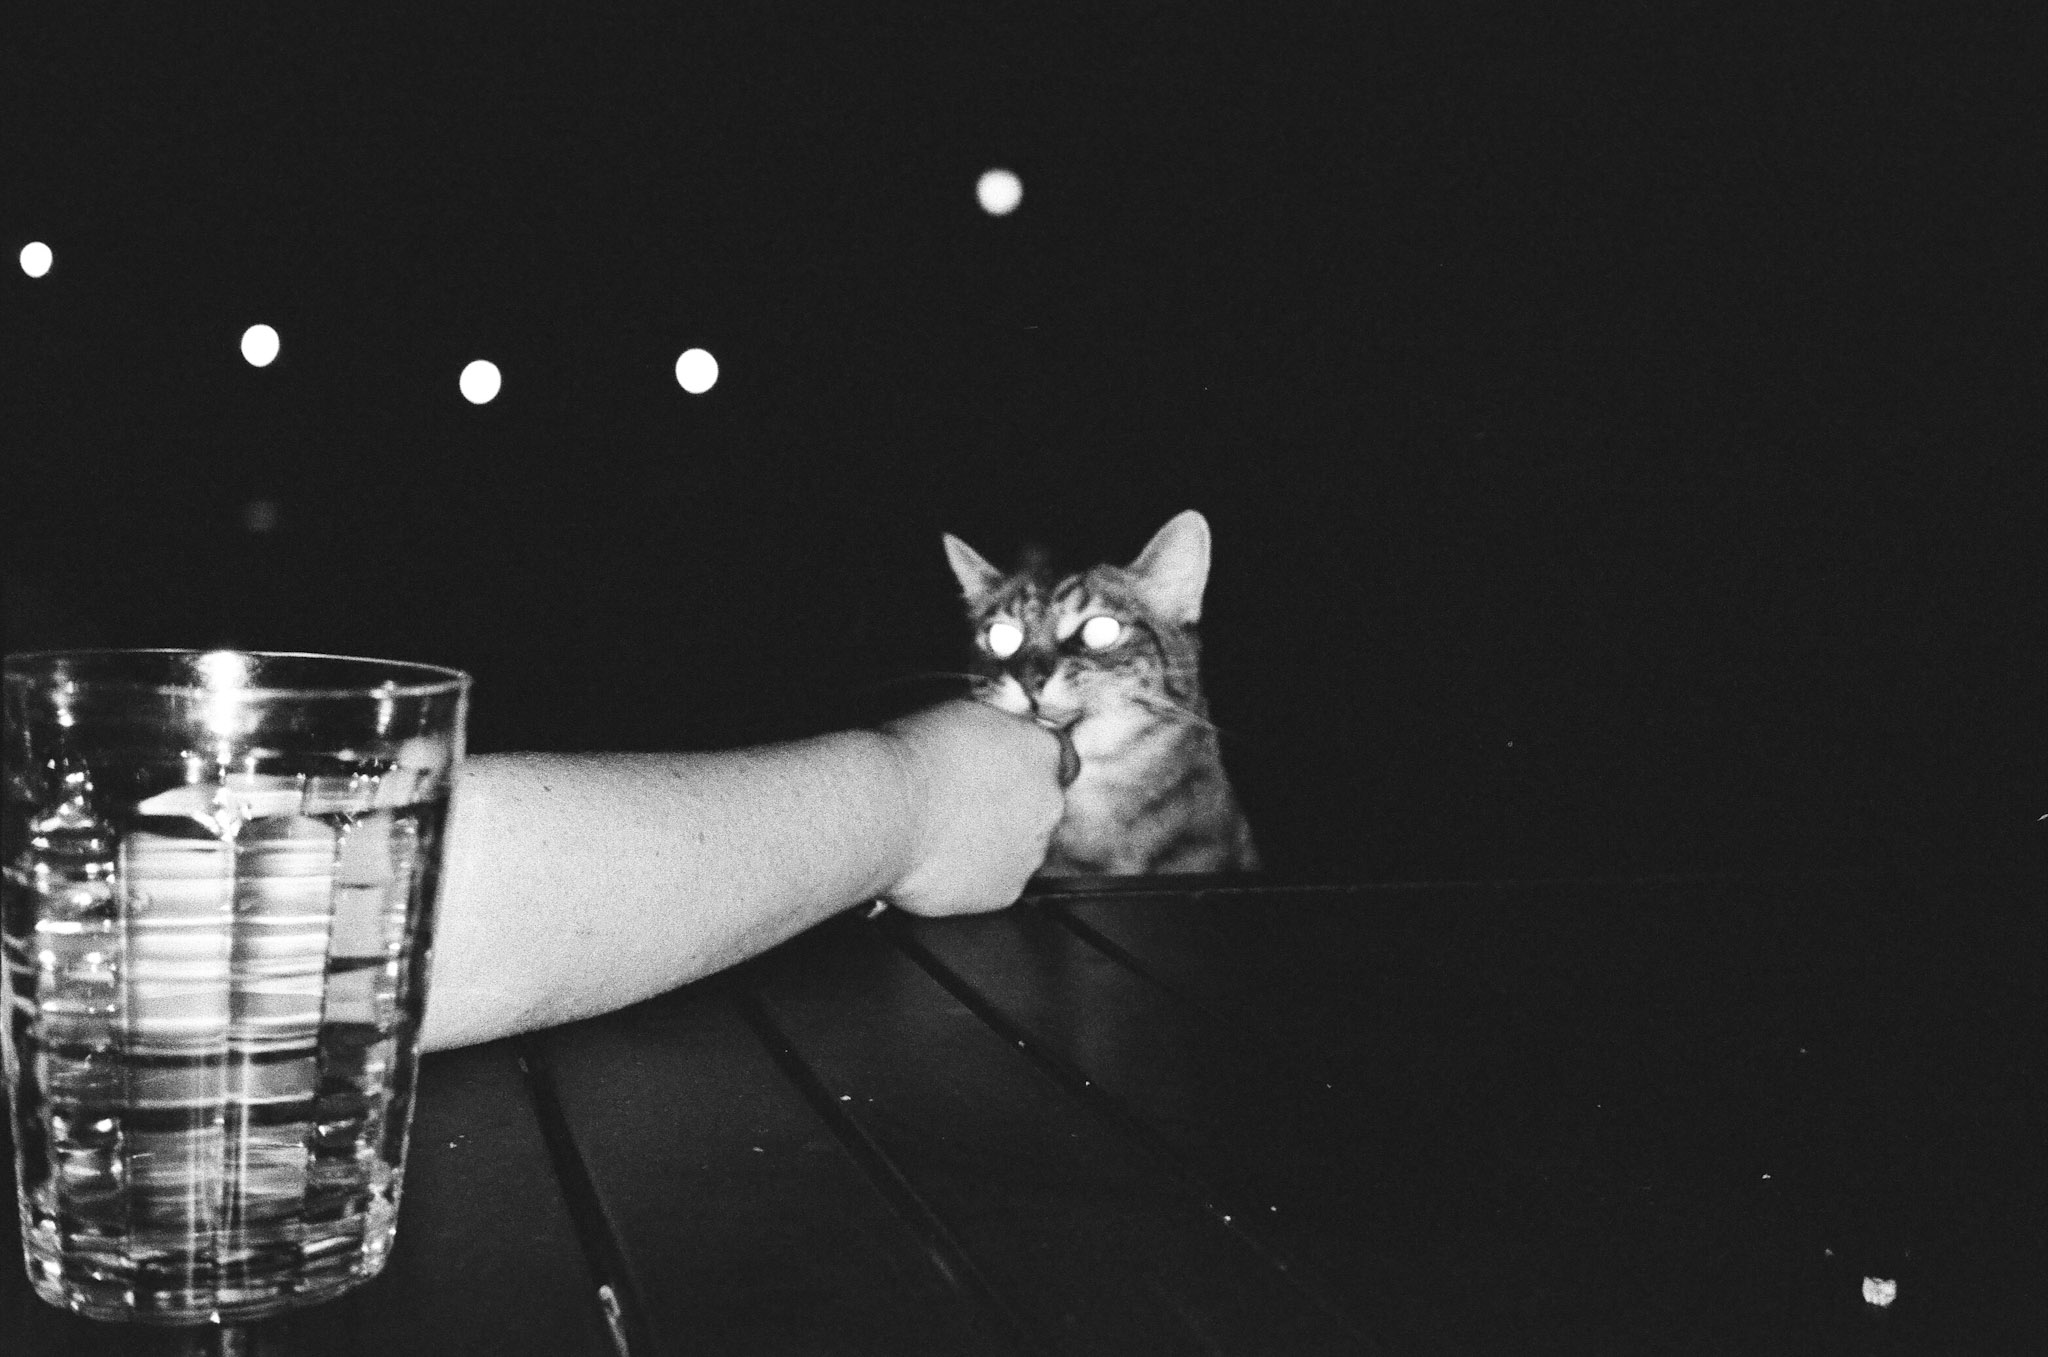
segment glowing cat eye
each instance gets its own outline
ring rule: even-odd
[[[1115,644],[1121,635],[1122,627],[1116,619],[1105,616],[1097,616],[1086,620],[1081,629],[1081,640],[1090,649],[1103,649]]]
[[[1005,622],[995,622],[988,627],[985,634],[986,643],[990,651],[999,658],[1008,658],[1020,648],[1023,640],[1023,631],[1013,624]]]
[[[977,182],[977,198],[984,211],[993,216],[1004,216],[1014,210],[1021,201],[1022,193],[1021,179],[1009,169],[993,168],[983,173]]]

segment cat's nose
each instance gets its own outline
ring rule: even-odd
[[[1015,673],[1019,684],[1034,702],[1051,677],[1053,665],[1044,659],[1035,657],[1025,660],[1015,668]]]

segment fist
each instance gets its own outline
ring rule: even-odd
[[[898,754],[909,790],[913,846],[909,868],[884,898],[909,913],[931,916],[992,911],[1013,903],[1043,859],[1064,807],[1061,777],[1064,744],[1058,736],[1025,718],[966,701],[951,701],[885,724],[879,732]]]

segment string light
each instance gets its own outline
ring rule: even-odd
[[[1014,211],[1021,202],[1022,188],[1018,175],[1007,169],[993,168],[980,175],[976,193],[981,206],[991,215],[1002,216]],[[706,349],[695,347],[682,351],[675,364],[675,378],[684,391],[694,395],[705,394],[715,386],[721,374],[718,360]],[[484,405],[495,399],[502,389],[502,373],[490,360],[476,359],[464,366],[457,381],[461,393],[471,404]],[[257,368],[269,367],[281,354],[281,335],[272,325],[260,323],[249,326],[241,335],[239,348],[246,362]],[[52,271],[55,253],[47,243],[32,240],[19,251],[19,265],[30,278],[40,278]]]
[[[981,207],[991,216],[1006,216],[1021,204],[1022,184],[1017,174],[1006,168],[989,168],[978,178],[976,192]],[[684,391],[694,395],[706,394],[716,383],[721,372],[717,360],[708,350],[694,347],[683,352],[676,361],[674,376]],[[458,384],[462,395],[472,404],[483,405],[495,399],[502,389],[502,374],[494,363],[479,358],[463,367]],[[281,353],[281,339],[275,327],[261,323],[249,326],[241,335],[240,350],[246,362],[261,369],[272,364]],[[31,278],[41,278],[51,271],[55,256],[49,244],[32,240],[19,251],[20,268]]]
[[[463,396],[473,404],[480,405],[490,402],[498,395],[502,384],[501,374],[496,365],[487,360],[478,359],[471,362],[463,369],[459,379],[459,387]]]
[[[266,324],[257,324],[249,327],[241,337],[241,352],[247,362],[258,368],[266,367],[276,359],[280,350],[280,337],[274,328]]]
[[[676,380],[685,391],[694,395],[704,394],[717,382],[720,367],[713,355],[701,348],[692,348],[683,352],[678,358],[675,369]]]

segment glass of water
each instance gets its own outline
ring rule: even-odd
[[[394,1239],[412,1103],[445,812],[463,750],[469,676],[453,670],[384,660],[232,651],[90,651],[9,656],[5,661],[4,1050],[27,1269],[36,1292],[53,1304],[96,1318],[172,1325],[249,1320],[329,1299],[378,1274]]]

